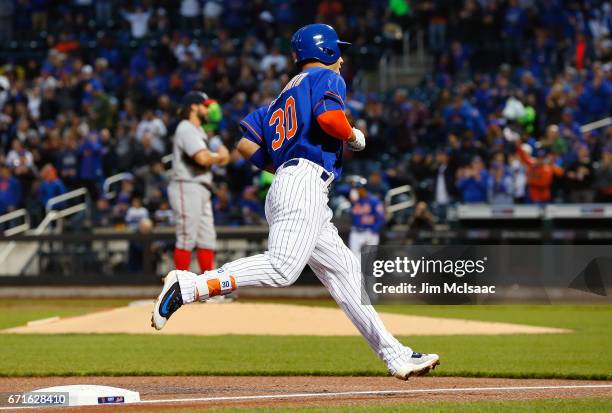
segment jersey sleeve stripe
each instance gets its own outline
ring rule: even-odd
[[[328,94],[340,100],[341,103],[344,104],[343,100],[341,96],[329,90],[328,90],[324,93],[327,94]]]
[[[255,136],[259,141],[263,143],[263,139],[261,137],[250,124],[249,125],[246,121],[242,120],[241,123],[243,125],[249,129]]]

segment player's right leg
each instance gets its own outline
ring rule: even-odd
[[[169,201],[174,213],[176,224],[176,240],[174,254],[174,260],[175,268],[179,270],[188,270],[191,262],[192,251],[196,244],[196,239],[202,200],[199,198],[197,190],[200,184],[177,181],[172,181],[168,187]]]
[[[414,352],[409,348],[400,343],[386,328],[362,288],[363,283],[360,263],[343,242],[333,224],[328,222],[322,232],[308,264],[328,290],[334,299],[359,331],[379,358],[385,362],[391,375],[404,380],[411,376],[425,374],[439,363],[439,357],[434,354],[423,354]],[[327,212],[331,219],[331,211]]]
[[[214,218],[212,206],[211,194],[209,190],[203,186],[199,184],[200,199],[202,200],[198,223],[196,240],[197,254],[197,258],[201,273],[214,269],[214,261],[216,242],[216,232],[214,224]]]

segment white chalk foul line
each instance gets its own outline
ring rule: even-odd
[[[324,397],[378,395],[403,395],[425,393],[450,393],[473,392],[502,391],[531,390],[578,389],[608,388],[612,389],[612,384],[607,385],[576,385],[554,386],[532,386],[500,387],[452,388],[424,389],[397,390],[358,391],[336,392],[312,393],[278,394],[272,395],[238,396],[212,397],[175,399],[142,400],[138,403],[171,403],[173,402],[184,403],[200,401],[232,401],[255,400],[297,398],[313,398]]]
[[[373,396],[394,395],[404,395],[430,393],[450,393],[481,392],[539,390],[598,389],[612,389],[612,384],[594,385],[568,385],[546,386],[518,386],[496,387],[441,388],[398,390],[347,391],[343,392],[304,393],[240,396],[226,396],[173,399],[163,399],[143,400],[128,405],[143,404],[155,404],[178,403],[227,401],[267,400],[282,399],[317,398],[345,396],[360,396],[369,395]],[[26,409],[46,407],[47,406],[21,406],[17,407],[0,407],[0,410]],[[107,407],[110,405],[99,405]]]

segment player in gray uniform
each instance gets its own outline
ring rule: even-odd
[[[216,238],[213,215],[212,200],[212,178],[211,165],[226,165],[230,158],[229,152],[219,138],[209,139],[202,127],[208,113],[208,105],[213,102],[204,92],[190,92],[183,98],[180,113],[182,119],[176,129],[173,139],[173,174],[168,190],[169,201],[176,218],[176,245],[174,253],[174,261],[176,269],[189,270],[193,248],[197,247],[197,260],[202,271],[214,269],[214,253]]]

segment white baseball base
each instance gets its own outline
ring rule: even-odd
[[[122,404],[140,402],[140,397],[139,392],[132,391],[125,389],[107,386],[95,385],[67,385],[63,386],[57,386],[33,390],[30,394],[45,393],[49,395],[54,394],[64,394],[66,397],[66,406],[82,406],[99,405]]]

